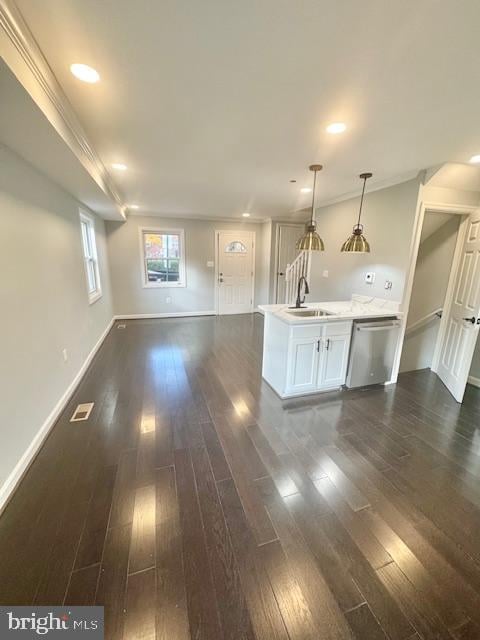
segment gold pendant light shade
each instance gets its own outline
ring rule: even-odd
[[[372,173],[362,173],[359,177],[364,181],[362,191],[360,203],[358,220],[356,225],[354,226],[352,235],[344,242],[341,248],[341,252],[362,253],[370,253],[370,246],[363,233],[363,226],[360,222],[364,197],[366,182],[366,180],[372,177]]]
[[[358,225],[354,227],[352,235],[344,242],[341,248],[341,252],[345,252],[370,253],[370,246],[363,234],[363,225]]]
[[[306,226],[305,233],[298,240],[296,244],[296,249],[299,251],[324,251],[324,243],[322,239],[316,231],[315,210],[315,196],[316,178],[317,172],[322,170],[322,165],[318,164],[310,165],[309,169],[314,172],[314,181],[312,199],[312,203],[311,218],[309,222]]]
[[[306,228],[305,234],[297,241],[296,248],[299,251],[324,251],[324,243],[322,239],[316,231],[316,224],[309,223]]]

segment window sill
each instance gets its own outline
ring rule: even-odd
[[[101,291],[91,295],[89,295],[89,305],[92,305],[100,299],[101,299],[102,295]]]
[[[187,283],[183,282],[179,283],[161,282],[153,282],[151,283],[143,283],[143,288],[149,289],[149,288],[153,289],[162,288],[170,288],[174,289],[181,288],[185,288]]]

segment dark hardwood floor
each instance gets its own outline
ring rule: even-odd
[[[255,316],[129,321],[124,329],[114,326],[83,381],[0,519],[0,604],[105,604],[107,640],[191,640],[438,639],[480,639],[480,389],[468,388],[464,406],[459,406],[429,370],[403,375],[396,386],[359,391],[337,392],[282,402],[261,379],[263,317]],[[88,422],[68,423],[75,405],[94,400],[94,410]]]

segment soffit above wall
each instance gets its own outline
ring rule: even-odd
[[[105,218],[123,220],[125,216],[120,195],[86,135],[68,100],[14,3],[10,0],[0,0],[0,78],[2,99],[0,103],[0,143],[4,143],[85,204]]]

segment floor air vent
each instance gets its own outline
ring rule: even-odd
[[[126,324],[117,324],[117,329],[124,329],[126,328]]]
[[[93,401],[92,403],[87,403],[79,404],[76,408],[70,422],[84,421],[88,419],[90,415],[94,405]]]

